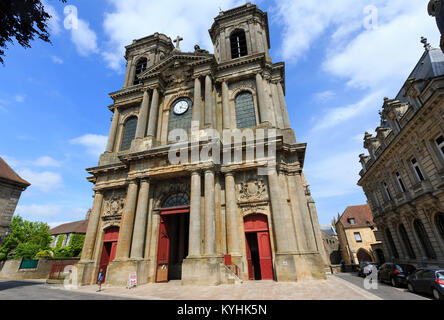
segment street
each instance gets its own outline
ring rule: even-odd
[[[104,295],[99,294],[101,293],[87,293],[75,291],[69,291],[60,289],[56,286],[40,282],[30,281],[8,281],[0,280],[0,300],[131,300],[131,299],[123,297]]]
[[[395,288],[388,284],[378,282],[378,289],[369,290],[371,293],[385,300],[432,300],[432,297],[430,297],[423,295],[411,293],[405,288]],[[358,287],[364,289],[364,278],[358,276],[357,273],[341,273],[334,275],[341,279],[345,280]]]

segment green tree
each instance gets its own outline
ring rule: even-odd
[[[49,246],[52,238],[49,232],[49,228],[46,223],[38,222],[31,222],[25,220],[19,216],[14,216],[10,225],[11,234],[6,237],[0,249],[0,252],[6,255],[8,259],[24,258],[31,259],[40,251],[49,249]]]
[[[46,12],[41,0],[0,0],[0,62],[4,64],[3,58],[7,47],[7,43],[13,43],[14,38],[22,47],[27,48],[31,47],[30,43],[36,36],[43,41],[50,43],[47,23],[51,16]],[[66,0],[60,0],[65,4]]]

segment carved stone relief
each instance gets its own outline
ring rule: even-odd
[[[107,220],[120,220],[124,208],[126,193],[124,189],[117,190],[113,190],[109,192],[105,195],[104,207],[103,208],[102,219]]]

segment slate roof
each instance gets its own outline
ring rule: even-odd
[[[22,187],[26,188],[31,185],[30,184],[30,183],[20,177],[0,156],[0,180],[3,180],[10,183],[17,184]]]
[[[420,59],[417,64],[408,78],[411,78],[419,80],[421,79],[426,80],[431,78],[440,76],[444,75],[444,54],[441,49],[433,48],[428,49],[430,50],[426,50]],[[401,101],[405,102],[407,100],[404,96],[406,91],[402,88],[395,99]]]
[[[373,216],[369,205],[367,204],[363,205],[351,206],[347,207],[340,219],[340,221],[345,228],[357,228],[368,227],[367,221],[370,222],[370,226],[376,226],[373,220]],[[350,224],[348,219],[351,218],[355,219],[355,224],[353,225]]]
[[[87,229],[89,220],[81,220],[83,221],[78,221],[70,223],[67,223],[54,228],[49,231],[52,235],[66,234],[73,233],[79,233],[86,234]]]
[[[320,227],[321,231],[322,231],[331,236],[337,235],[336,234],[336,233],[332,225],[326,224],[328,225],[320,225]]]

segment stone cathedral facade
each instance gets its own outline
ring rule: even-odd
[[[214,285],[242,280],[257,280],[296,281],[308,279],[325,279],[325,255],[315,205],[303,174],[306,144],[297,142],[290,124],[285,98],[285,63],[273,63],[269,54],[270,43],[267,14],[249,4],[219,13],[209,31],[214,47],[214,54],[195,46],[195,52],[181,52],[179,36],[175,41],[159,33],[135,41],[126,48],[127,69],[123,89],[110,95],[114,102],[109,108],[114,113],[106,151],[100,158],[98,166],[87,170],[92,175],[89,179],[95,186],[95,196],[81,260],[78,266],[80,280],[83,285],[95,283],[100,269],[105,271],[107,284],[126,285],[129,275],[137,275],[138,284],[179,280],[184,284]],[[171,148],[176,145],[180,151],[204,151],[211,143],[200,139],[193,143],[193,134],[211,130],[223,138],[212,140],[211,145],[224,147],[212,149],[208,158],[177,163],[171,161]],[[241,158],[229,161],[214,161],[222,153],[241,150]],[[238,144],[227,141],[226,134],[242,133],[243,139]],[[264,149],[267,156],[247,158],[246,151]],[[187,133],[190,138],[176,137],[177,130]]]

